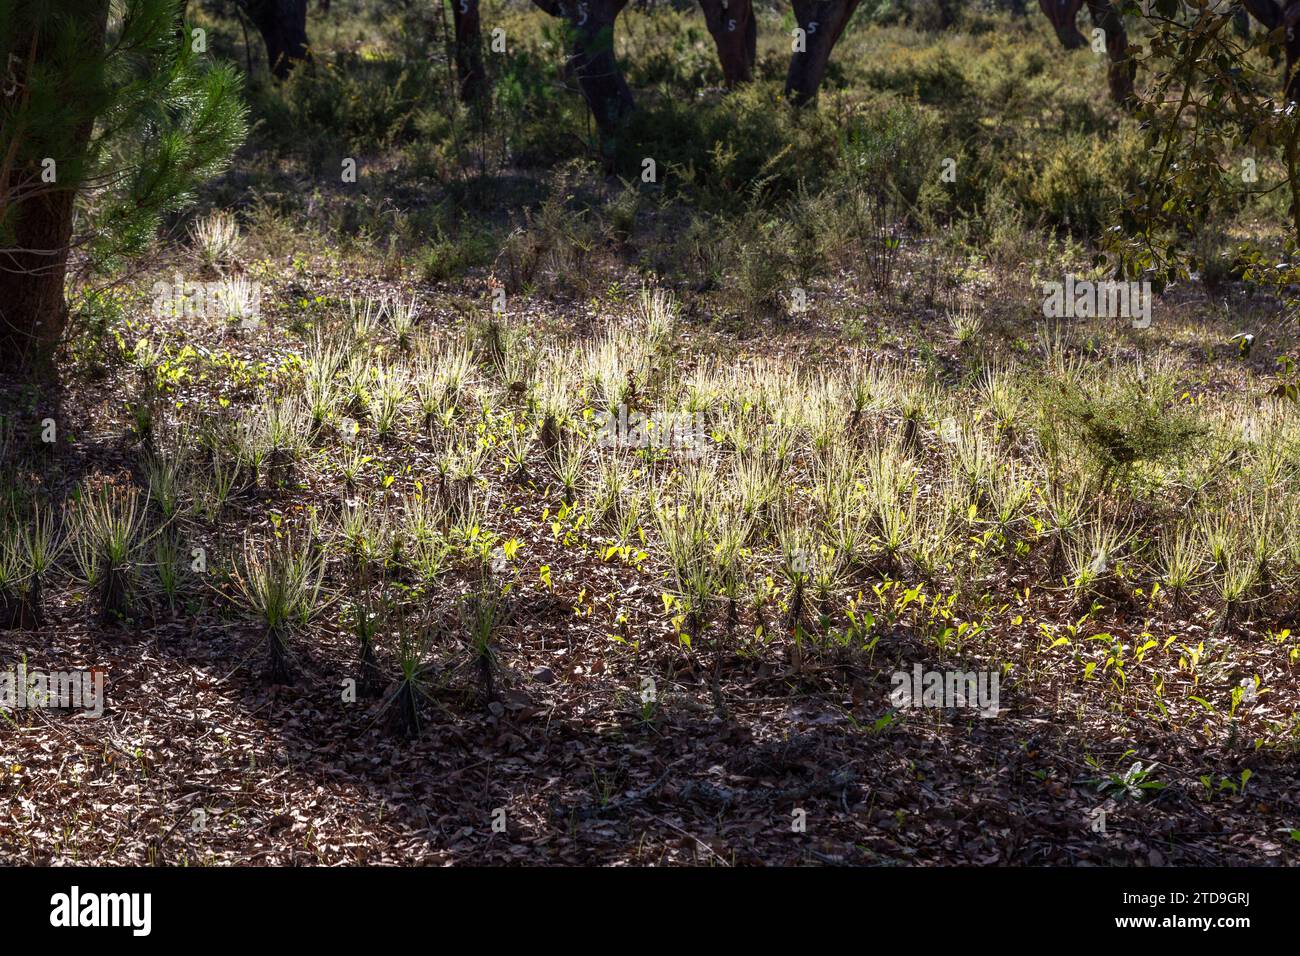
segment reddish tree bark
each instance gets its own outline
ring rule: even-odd
[[[534,0],[535,4],[549,14],[563,18],[569,26],[572,43],[567,69],[576,79],[601,132],[609,137],[620,129],[635,108],[632,94],[617,64],[614,54],[613,38],[616,19],[628,0]]]
[[[793,7],[798,26],[803,32],[804,49],[793,52],[784,93],[796,105],[814,101],[825,74],[831,51],[842,33],[858,4],[858,0],[793,0]]]
[[[1065,48],[1071,50],[1081,48],[1087,43],[1077,26],[1077,15],[1082,5],[1083,0],[1039,0],[1039,5],[1051,23],[1059,40]]]
[[[756,21],[751,0],[700,0],[707,26],[715,42],[726,85],[732,87],[752,80],[756,55]]]
[[[481,42],[481,27],[479,0],[452,0],[455,40],[455,56],[461,100],[468,102],[478,101],[487,90],[487,80]]]
[[[1128,55],[1128,43],[1122,17],[1109,0],[1087,0],[1090,17],[1095,27],[1101,28],[1105,33],[1107,55],[1110,61],[1108,68],[1108,82],[1111,98],[1115,103],[1130,104],[1133,97],[1136,66]]]
[[[266,49],[270,72],[278,79],[285,79],[296,64],[311,59],[306,30],[306,0],[238,0],[239,4],[262,36]]]
[[[1102,29],[1105,35],[1107,55],[1110,61],[1108,68],[1108,83],[1111,99],[1121,105],[1132,101],[1135,65],[1128,56],[1128,43],[1122,17],[1109,0],[1086,0],[1091,20],[1095,27]],[[1076,49],[1088,45],[1088,41],[1079,30],[1076,21],[1077,15],[1085,0],[1039,0],[1040,6],[1046,14],[1063,46],[1067,49]]]
[[[1300,80],[1297,76],[1296,64],[1300,56],[1300,27],[1296,26],[1300,18],[1300,0],[1288,0],[1284,4],[1273,0],[1243,0],[1243,7],[1269,31],[1284,28],[1283,42],[1286,58],[1286,97],[1292,101],[1300,99]]]

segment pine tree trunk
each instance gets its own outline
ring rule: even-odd
[[[89,142],[94,123],[89,118],[70,131],[59,131],[57,148],[49,144],[55,182],[44,182],[41,161],[48,144],[31,138],[34,134],[11,115],[0,134],[0,368],[36,368],[48,360],[64,332],[68,314],[64,293],[77,183],[74,171]],[[27,77],[35,69],[56,77],[67,75],[75,66],[59,58],[60,49],[44,31],[61,27],[52,17],[30,14],[18,23],[12,49],[22,62],[12,62],[0,93],[12,102],[20,116],[27,96]],[[90,26],[84,36],[86,60],[104,41],[109,5],[108,0],[87,0],[75,5],[79,22]]]

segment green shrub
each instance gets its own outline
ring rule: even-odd
[[[438,81],[422,63],[407,65],[395,60],[363,57],[350,52],[335,52],[331,57],[319,56],[311,68],[295,70],[284,84],[264,84],[255,90],[254,111],[263,121],[258,130],[266,147],[301,156],[318,167],[361,148],[368,152],[405,142],[415,134],[415,117]]]
[[[863,80],[874,88],[916,98],[921,102],[941,105],[949,109],[971,95],[971,88],[961,67],[944,46],[936,45],[902,52],[863,71]]]
[[[460,235],[454,239],[448,238],[440,231],[437,238],[422,249],[417,260],[421,277],[428,282],[444,281],[462,276],[471,268],[490,265],[494,250],[490,237],[482,233],[472,232]]]
[[[1043,447],[1060,449],[1061,438],[1082,452],[1097,471],[1103,487],[1117,478],[1127,477],[1141,464],[1161,465],[1171,463],[1191,451],[1193,441],[1206,430],[1188,409],[1177,404],[1173,379],[1166,374],[1106,369],[1091,380],[1058,380],[1043,386],[1040,393]]]
[[[816,189],[838,166],[838,136],[835,118],[822,112],[796,111],[781,100],[779,87],[756,83],[711,101],[667,99],[647,103],[636,113],[616,159],[625,175],[640,177],[644,158],[655,158],[659,182],[671,189],[688,191],[708,208],[734,208],[737,196],[762,195],[781,200],[794,194],[802,183]]]
[[[1039,142],[1037,156],[1004,165],[1003,176],[1009,183],[1028,177],[1028,186],[1024,198],[1050,222],[1084,235],[1094,235],[1101,230],[1139,175],[1146,152],[1135,130],[1121,129],[1099,142],[1096,137],[1075,133],[1060,137],[1045,138]]]
[[[942,160],[961,156],[959,146],[943,127],[940,116],[936,111],[891,97],[886,97],[872,102],[871,106],[853,117],[842,132],[840,145],[845,175],[853,181],[881,186],[892,184],[908,201],[915,201],[924,183],[938,182],[943,171]],[[969,174],[962,163],[958,167],[964,177]]]

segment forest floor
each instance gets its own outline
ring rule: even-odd
[[[234,610],[231,584],[205,584],[182,610],[148,597],[133,624],[100,628],[72,582],[50,588],[44,628],[0,633],[0,659],[50,671],[94,667],[108,676],[104,717],[35,709],[6,714],[0,729],[0,855],[9,863],[150,864],[857,864],[1271,864],[1300,860],[1300,785],[1295,746],[1251,747],[1252,729],[1294,718],[1300,686],[1263,634],[1248,624],[1232,637],[1233,656],[1202,685],[1222,693],[1254,673],[1270,690],[1224,732],[1212,731],[1193,704],[1154,720],[1148,708],[1092,693],[1068,659],[1042,654],[1041,620],[1067,626],[1079,614],[1075,601],[1009,566],[982,584],[1001,607],[974,654],[983,661],[1014,660],[1037,671],[1032,684],[1008,678],[995,720],[963,708],[899,710],[890,706],[890,672],[941,665],[940,654],[918,627],[880,622],[875,643],[801,653],[786,639],[738,640],[762,621],[745,609],[717,655],[686,650],[674,634],[658,576],[603,556],[599,537],[578,546],[551,526],[558,500],[536,447],[524,478],[494,472],[486,482],[495,532],[524,543],[507,623],[493,639],[497,667],[488,703],[449,626],[440,634],[418,731],[409,740],[388,732],[377,691],[348,703],[343,692],[358,672],[358,650],[333,599],[306,639],[294,641],[298,676],[284,685],[263,678],[260,628]],[[57,397],[9,397],[41,418],[52,413],[63,432],[38,465],[49,493],[60,498],[90,473],[130,481],[139,468],[140,442],[121,403],[134,371],[121,365],[96,382],[73,382]],[[350,496],[327,465],[312,457],[287,486],[238,494],[204,539],[213,553],[306,507],[334,508]],[[290,335],[272,327],[246,334],[177,322],[151,330],[155,339],[250,363],[281,361]],[[1120,602],[1094,623],[1132,646],[1144,632],[1178,634],[1183,646],[1223,643],[1211,621]],[[295,308],[302,296],[384,295],[382,280],[300,268],[292,283],[277,283],[270,308]],[[756,340],[764,355],[837,356],[845,346],[810,318],[773,327]],[[373,476],[432,477],[434,452],[425,440],[399,437],[369,445]],[[168,393],[175,406],[257,394],[267,382],[214,371],[215,365]],[[525,326],[577,335],[598,318],[576,303],[530,304]],[[701,326],[683,350],[740,354],[757,343]],[[432,327],[459,322],[457,296],[432,296],[423,321]],[[422,599],[448,606],[473,580],[455,571]]]
[[[1294,316],[1247,274],[1241,245],[1276,241],[1287,221],[1280,158],[1259,155],[1260,187],[1189,237],[1201,275],[1159,294],[1148,329],[1110,320],[1045,321],[1041,282],[1102,274],[1087,238],[1105,235],[1150,158],[1147,130],[1105,99],[1106,57],[1060,51],[1046,20],[968,10],[961,30],[858,23],[838,43],[819,107],[796,114],[779,105],[793,21],[788,6],[762,5],[756,83],[726,93],[699,10],[629,10],[619,22],[619,55],[638,100],[637,124],[609,176],[550,19],[530,4],[484,3],[484,31],[504,24],[511,55],[488,58],[498,95],[477,111],[457,107],[441,7],[363,2],[310,9],[314,67],[274,84],[224,5],[190,5],[216,56],[249,64],[250,140],[189,213],[169,221],[154,259],[101,292],[79,288],[59,384],[0,381],[0,671],[92,671],[106,680],[104,713],[0,706],[0,863],[166,865],[1296,865],[1300,859],[1300,378]],[[322,577],[286,625],[291,677],[268,675],[268,621],[250,597],[259,564],[293,543]],[[622,405],[655,416],[702,415],[703,455],[599,444],[592,417]],[[963,705],[904,707],[891,692],[916,671],[999,677],[996,716]],[[128,607],[109,625],[95,570],[94,502],[130,526],[121,582]],[[43,578],[43,623],[5,630],[27,584],[21,560],[42,514],[66,546]],[[177,279],[239,296],[263,289],[252,323],[177,314]]]

